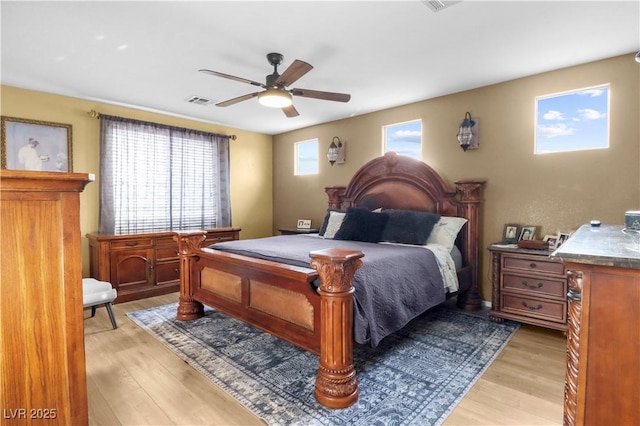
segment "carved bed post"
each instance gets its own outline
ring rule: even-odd
[[[354,289],[351,283],[353,276],[362,263],[363,252],[339,249],[313,250],[310,254],[312,267],[317,270],[320,277],[320,284],[319,293],[321,297],[320,352],[319,367],[315,385],[315,396],[319,403],[330,408],[345,408],[355,403],[358,398],[358,388],[353,356],[353,295]]]
[[[197,256],[194,252],[199,249],[201,244],[206,238],[206,231],[184,231],[180,232],[175,232],[172,239],[177,242],[180,262],[180,288],[179,305],[177,311],[177,320],[186,321],[194,320],[203,316],[204,312],[203,304],[193,299],[193,284],[191,281],[191,265]]]
[[[469,180],[465,181],[458,181],[454,183],[460,195],[460,208],[459,215],[468,219],[464,244],[464,252],[467,257],[465,260],[472,268],[472,275],[471,288],[467,291],[459,295],[457,301],[457,306],[462,309],[469,310],[480,310],[482,301],[479,290],[479,284],[478,280],[480,267],[479,238],[479,231],[480,227],[479,218],[479,207],[481,200],[481,194],[485,181],[477,180]]]
[[[346,187],[342,186],[333,186],[331,187],[325,187],[325,191],[328,196],[328,208],[333,209],[340,209],[342,206],[342,201],[344,198],[346,191]]]

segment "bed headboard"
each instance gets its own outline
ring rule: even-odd
[[[361,167],[354,175],[347,186],[335,186],[324,188],[329,198],[328,207],[334,209],[345,209],[349,207],[357,207],[412,210],[436,213],[445,216],[460,216],[468,220],[457,243],[462,253],[464,265],[471,266],[473,275],[472,284],[477,292],[479,264],[479,215],[482,188],[485,182],[481,180],[468,180],[454,182],[455,189],[451,189],[434,169],[425,163],[406,156],[401,156],[391,151],[370,161]]]

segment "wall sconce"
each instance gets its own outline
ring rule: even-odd
[[[460,125],[457,137],[459,143],[461,148],[465,151],[469,149],[477,149],[479,148],[477,120],[472,119],[470,113],[466,111],[464,119]]]
[[[327,158],[333,167],[334,163],[343,164],[345,161],[344,151],[345,145],[337,136],[334,136],[332,142],[329,147],[327,154]]]

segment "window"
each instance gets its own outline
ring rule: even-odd
[[[229,137],[203,132],[120,118],[101,115],[100,214],[100,232],[111,234],[124,234],[230,226],[231,220],[229,196],[229,157],[228,153]]]
[[[581,89],[573,91],[543,96],[536,98],[536,117],[535,154],[540,154],[583,150],[609,148],[609,85]]]
[[[384,153],[391,151],[414,158],[418,160],[422,160],[422,149],[421,145],[422,135],[422,124],[421,120],[416,120],[387,126],[383,126]]]
[[[302,175],[319,174],[319,159],[318,148],[319,144],[317,139],[300,142],[295,143],[295,175]]]

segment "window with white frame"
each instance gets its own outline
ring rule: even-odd
[[[609,101],[610,89],[608,84],[599,86],[584,88],[576,90],[537,97],[535,101],[536,107],[535,154],[540,154],[609,148]]]
[[[294,175],[305,175],[318,174],[319,170],[319,146],[318,139],[311,139],[313,140],[304,141],[295,143],[295,166]]]
[[[395,152],[400,155],[405,155],[420,160],[422,159],[422,120],[414,120],[406,122],[383,126],[383,138],[384,142],[383,153],[391,151]]]

